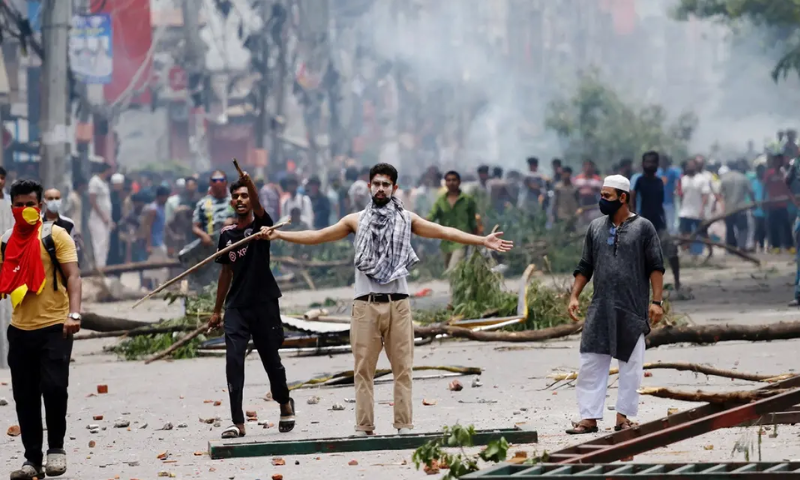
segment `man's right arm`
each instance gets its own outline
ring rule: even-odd
[[[351,233],[355,233],[358,222],[358,213],[348,215],[332,226],[319,230],[291,231],[283,231],[276,229],[271,232],[269,238],[271,240],[280,239],[292,243],[307,245],[314,245],[337,241],[345,238]]]

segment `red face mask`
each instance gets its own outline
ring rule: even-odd
[[[15,220],[15,227],[19,228],[22,231],[31,230],[39,224],[41,220],[41,210],[37,207],[12,207],[12,213]]]

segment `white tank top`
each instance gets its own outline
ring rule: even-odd
[[[377,283],[357,268],[355,268],[355,299],[370,294],[404,294],[408,295],[408,285],[406,277],[403,277],[384,285]],[[363,212],[359,212],[359,222]],[[404,215],[409,215],[405,211]]]

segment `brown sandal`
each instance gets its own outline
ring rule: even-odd
[[[583,423],[577,422],[572,422],[573,428],[566,430],[566,433],[572,435],[578,435],[596,433],[600,430],[595,423],[595,425],[588,425]]]
[[[624,430],[630,429],[638,427],[638,424],[627,419],[622,423],[618,424],[614,427],[614,431],[618,432]]]

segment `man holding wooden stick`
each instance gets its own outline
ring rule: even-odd
[[[501,239],[502,232],[482,237],[432,223],[405,209],[396,197],[398,172],[393,166],[383,163],[370,168],[369,176],[370,202],[364,210],[346,216],[336,224],[321,230],[292,232],[262,229],[262,234],[271,240],[279,239],[298,244],[313,245],[341,240],[351,233],[355,233],[355,290],[350,337],[355,362],[354,379],[356,394],[356,435],[372,435],[374,431],[374,410],[373,381],[380,352],[385,347],[394,377],[394,427],[400,435],[412,430],[412,375],[414,340],[414,332],[409,302],[409,291],[406,278],[418,259],[411,246],[411,234],[469,245],[483,246],[504,253],[512,248],[512,242]]]
[[[245,436],[245,420],[243,410],[243,393],[246,350],[251,336],[269,378],[273,399],[280,404],[281,415],[279,425],[280,432],[289,432],[294,428],[295,420],[294,401],[290,398],[285,371],[278,352],[285,338],[279,308],[280,290],[270,269],[270,242],[260,238],[215,259],[223,266],[219,276],[215,308],[208,326],[213,328],[223,325],[226,343],[226,370],[233,425],[222,432],[222,438],[237,438]],[[231,205],[236,215],[236,224],[222,229],[218,245],[219,251],[273,225],[273,220],[266,212],[260,203],[256,187],[248,174],[240,171],[240,179],[230,186]],[[224,322],[221,313],[224,301],[226,306]]]

